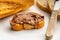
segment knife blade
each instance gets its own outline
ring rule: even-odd
[[[56,1],[53,11],[51,15],[51,16],[48,27],[47,28],[46,35],[45,33],[46,37],[46,40],[51,40],[51,39],[53,35],[54,28],[57,22],[57,16],[59,12],[58,13],[60,6],[59,7],[60,3],[60,0],[59,0],[57,1]]]

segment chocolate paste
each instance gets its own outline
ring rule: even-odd
[[[15,15],[13,19],[15,23],[21,24],[28,23],[26,24],[36,25],[37,22],[39,22],[44,19],[44,16],[42,16],[36,13],[32,12],[27,12],[29,13],[19,13]]]

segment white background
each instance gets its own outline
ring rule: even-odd
[[[50,16],[49,13],[47,13],[39,9],[36,5],[36,4],[34,5],[28,10],[27,11],[31,12],[29,11],[34,12],[44,15],[45,19],[45,23],[44,27],[38,30],[26,30],[18,31],[14,31],[10,30],[11,27],[9,21],[11,20],[12,16],[2,19],[0,19],[0,40],[45,40],[45,34],[49,21]],[[60,21],[58,21],[54,30],[54,32],[52,40],[60,40]]]

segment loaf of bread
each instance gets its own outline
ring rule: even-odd
[[[23,10],[27,10],[28,8],[34,4],[34,0],[24,0],[26,1],[20,0],[0,0],[0,19],[8,16],[14,14]]]
[[[42,16],[39,14],[33,12],[29,12],[25,13],[26,12],[22,13],[19,13],[15,15],[14,16],[11,21],[10,23],[11,25],[11,29],[17,31],[22,30],[26,29],[25,30],[38,29],[42,28],[44,25],[44,16]]]

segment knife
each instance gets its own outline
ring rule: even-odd
[[[47,40],[51,40],[51,39],[53,35],[54,28],[57,22],[57,16],[59,12],[58,13],[60,6],[59,7],[60,3],[60,0],[56,1],[52,14],[50,19],[49,24],[47,28],[46,35],[45,33],[46,39]],[[52,0],[52,1],[53,1],[54,0]]]

